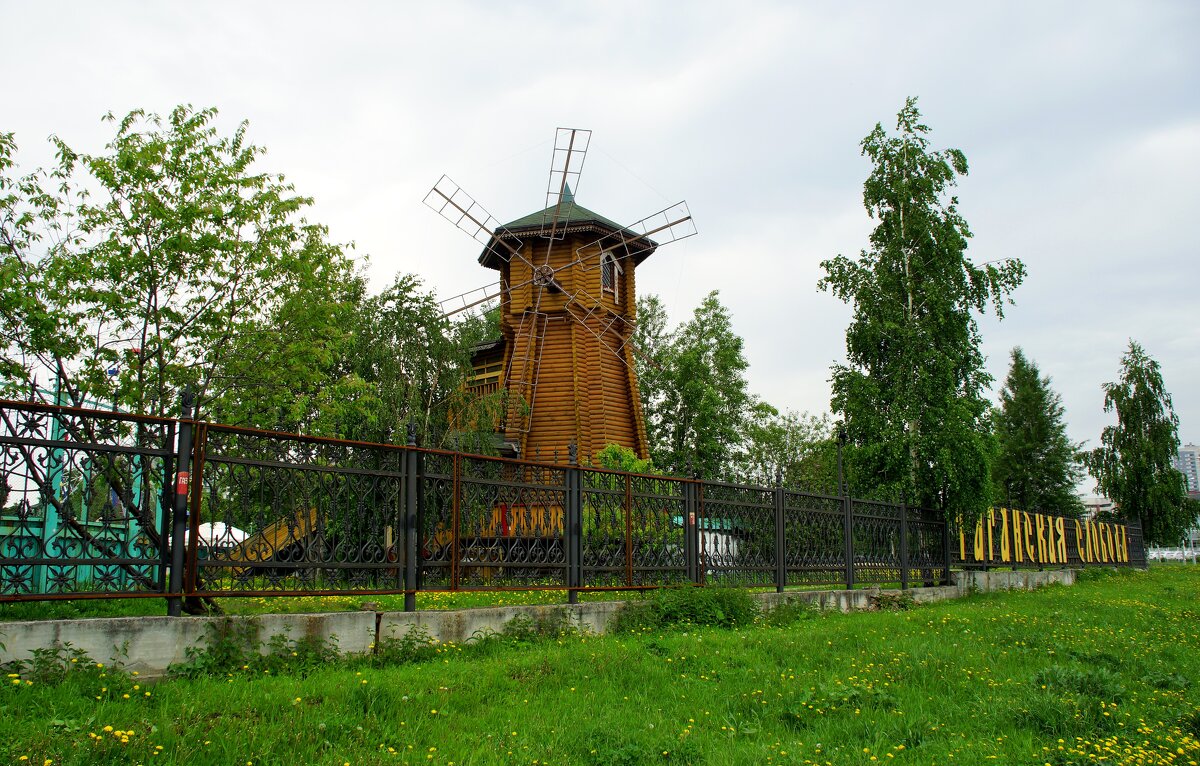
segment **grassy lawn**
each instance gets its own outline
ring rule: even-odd
[[[902,611],[821,615],[802,610],[737,629],[706,627],[648,628],[605,636],[539,637],[523,631],[465,646],[396,642],[375,659],[332,661],[319,646],[284,647],[272,658],[240,661],[235,651],[196,666],[196,676],[149,685],[114,669],[65,658],[65,671],[24,669],[0,689],[0,762],[65,764],[631,764],[1196,764],[1200,757],[1200,569],[1163,566],[1146,572],[1092,573],[1081,584],[1026,593],[990,594]]]

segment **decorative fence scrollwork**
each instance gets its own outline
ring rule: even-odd
[[[310,594],[350,591],[389,592],[404,588],[398,569],[403,526],[404,450],[399,448],[208,425],[199,428],[193,470],[190,523],[186,540],[188,569],[186,588],[197,595]]]
[[[165,593],[165,540],[174,490],[172,486],[175,421],[46,405],[0,402],[0,596],[39,598],[72,595],[137,595]]]

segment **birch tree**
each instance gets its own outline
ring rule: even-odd
[[[969,171],[965,155],[958,149],[932,150],[916,101],[910,97],[897,116],[896,133],[890,136],[879,123],[861,143],[862,152],[874,165],[864,185],[863,201],[869,215],[878,222],[858,258],[841,255],[821,263],[825,273],[818,286],[853,306],[853,317],[846,334],[847,360],[832,369],[832,410],[842,418],[851,447],[847,456],[854,494],[902,495],[909,502],[944,510],[949,517],[972,517],[988,507],[991,491],[985,391],[991,380],[984,370],[976,315],[991,309],[1002,318],[1005,301],[1024,278],[1024,266],[1017,258],[977,266],[965,253],[971,233],[950,190]]]
[[[1122,359],[1120,380],[1104,384],[1105,395],[1104,410],[1116,414],[1117,423],[1104,429],[1101,436],[1101,446],[1090,453],[1088,467],[1096,478],[1098,490],[1114,501],[1122,518],[1141,520],[1145,542],[1150,545],[1177,545],[1188,527],[1195,522],[1194,507],[1185,502],[1185,478],[1171,463],[1179,448],[1178,419],[1174,412],[1171,397],[1164,384],[1159,363],[1147,354],[1140,344],[1132,341]]]

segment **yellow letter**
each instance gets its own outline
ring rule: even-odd
[[[1024,512],[1024,533],[1025,537],[1024,546],[1030,559],[1031,563],[1036,561],[1035,557],[1036,551],[1033,539],[1033,525],[1031,517],[1028,512]]]
[[[1011,548],[1010,535],[1008,523],[1008,509],[1001,507],[1001,532],[1000,551],[1001,561],[1005,563],[1010,562],[1012,553]]]
[[[988,547],[988,562],[990,562],[994,559],[993,540],[993,530],[995,522],[995,515],[994,508],[989,508],[988,513],[988,525],[987,529]]]
[[[1045,563],[1046,559],[1045,521],[1043,515],[1039,513],[1034,515],[1036,530],[1036,541],[1037,559],[1039,563]]]
[[[1013,549],[1013,561],[1017,563],[1023,562],[1024,558],[1024,540],[1022,532],[1022,515],[1020,511],[1014,509],[1012,513]]]
[[[1065,531],[1065,518],[1059,516],[1056,520],[1057,533],[1058,559],[1058,563],[1063,564],[1068,563],[1067,549]]]
[[[1057,556],[1057,547],[1055,543],[1055,530],[1054,519],[1050,516],[1045,517],[1046,527],[1046,550],[1047,556],[1046,561],[1049,563],[1058,563]]]

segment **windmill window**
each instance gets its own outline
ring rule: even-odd
[[[602,256],[601,263],[601,274],[602,288],[604,292],[612,294],[614,302],[619,302],[619,281],[622,269],[613,256],[607,253]]]

